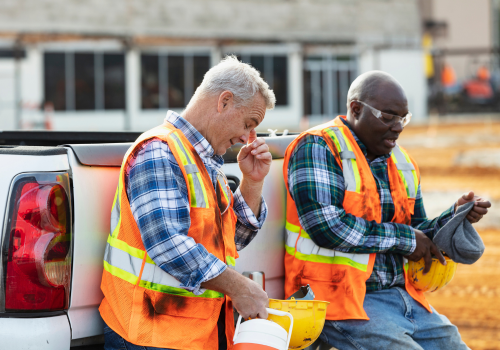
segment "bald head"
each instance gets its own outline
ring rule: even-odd
[[[367,149],[367,157],[371,160],[380,155],[389,154],[396,144],[396,141],[403,129],[403,125],[399,122],[390,124],[384,123],[383,119],[383,114],[388,115],[388,114],[403,117],[407,115],[408,111],[408,105],[406,95],[400,84],[390,75],[381,71],[371,71],[358,76],[351,85],[348,93],[347,110],[348,111],[346,121]],[[378,117],[374,109],[384,113]]]
[[[350,102],[354,100],[362,101],[368,103],[372,102],[378,99],[380,95],[389,90],[398,93],[406,100],[406,96],[402,87],[396,79],[389,74],[382,71],[369,71],[358,76],[352,83],[349,89],[347,99],[347,109],[350,110]]]

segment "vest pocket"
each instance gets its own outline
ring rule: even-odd
[[[219,310],[223,302],[224,298],[215,298],[189,297],[165,293],[148,290],[146,290],[144,294],[144,299],[145,305],[150,313],[153,311],[155,316],[161,315],[165,315],[190,318],[205,319],[212,317],[215,312]]]

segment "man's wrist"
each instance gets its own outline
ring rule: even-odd
[[[251,190],[262,189],[264,182],[264,180],[256,181],[244,176],[243,174],[243,176],[240,185],[241,190]]]

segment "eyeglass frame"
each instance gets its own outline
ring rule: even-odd
[[[216,179],[217,183],[217,186],[222,186],[219,181],[219,178],[222,178],[222,182],[227,186],[229,186],[228,183],[228,181],[226,175],[220,169],[216,169],[217,173]],[[219,210],[221,214],[221,216],[225,214],[230,207],[231,205],[231,196],[229,193],[228,198],[228,204],[226,208],[222,211],[220,207],[219,205]]]
[[[352,100],[352,101],[360,103],[365,106],[369,108],[374,116],[385,125],[388,126],[393,126],[397,123],[395,122],[388,124],[383,121],[382,120],[382,115],[386,115],[399,118],[400,124],[404,127],[408,125],[412,117],[412,113],[408,111],[408,113],[403,117],[401,117],[401,116],[383,112],[373,107],[362,101],[356,100]]]

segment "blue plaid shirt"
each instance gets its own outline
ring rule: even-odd
[[[190,206],[187,187],[181,170],[167,143],[156,138],[146,141],[133,152],[126,166],[125,184],[127,194],[135,220],[139,228],[147,253],[156,264],[181,282],[181,287],[198,295],[204,292],[200,284],[216,277],[227,268],[226,264],[207,251],[205,247],[187,236],[191,224],[190,215]],[[168,111],[166,120],[182,132],[200,156],[212,180],[214,189],[217,184],[217,169],[221,168],[224,162],[222,157],[215,154],[211,145],[192,125],[175,112]],[[240,250],[250,243],[262,226],[267,216],[267,207],[262,197],[260,215],[258,220],[247,204],[238,188],[234,194],[234,210],[238,219],[236,224],[235,241],[237,249]]]
[[[366,220],[346,213],[343,208],[345,186],[342,170],[324,139],[315,135],[307,135],[300,140],[292,154],[288,168],[289,191],[296,204],[301,225],[315,243],[321,247],[352,253],[377,253],[373,271],[366,283],[367,291],[386,289],[398,285],[404,285],[403,256],[411,254],[417,248],[413,228],[419,229],[432,239],[437,231],[453,217],[453,205],[438,217],[431,220],[427,218],[423,203],[419,184],[415,203],[414,214],[411,219],[411,226],[391,222],[395,209],[391,194],[387,168],[387,161],[389,154],[378,157],[371,161],[367,160],[376,183],[382,209],[382,218],[381,223]],[[366,147],[354,133],[345,121],[360,148],[366,156]]]

